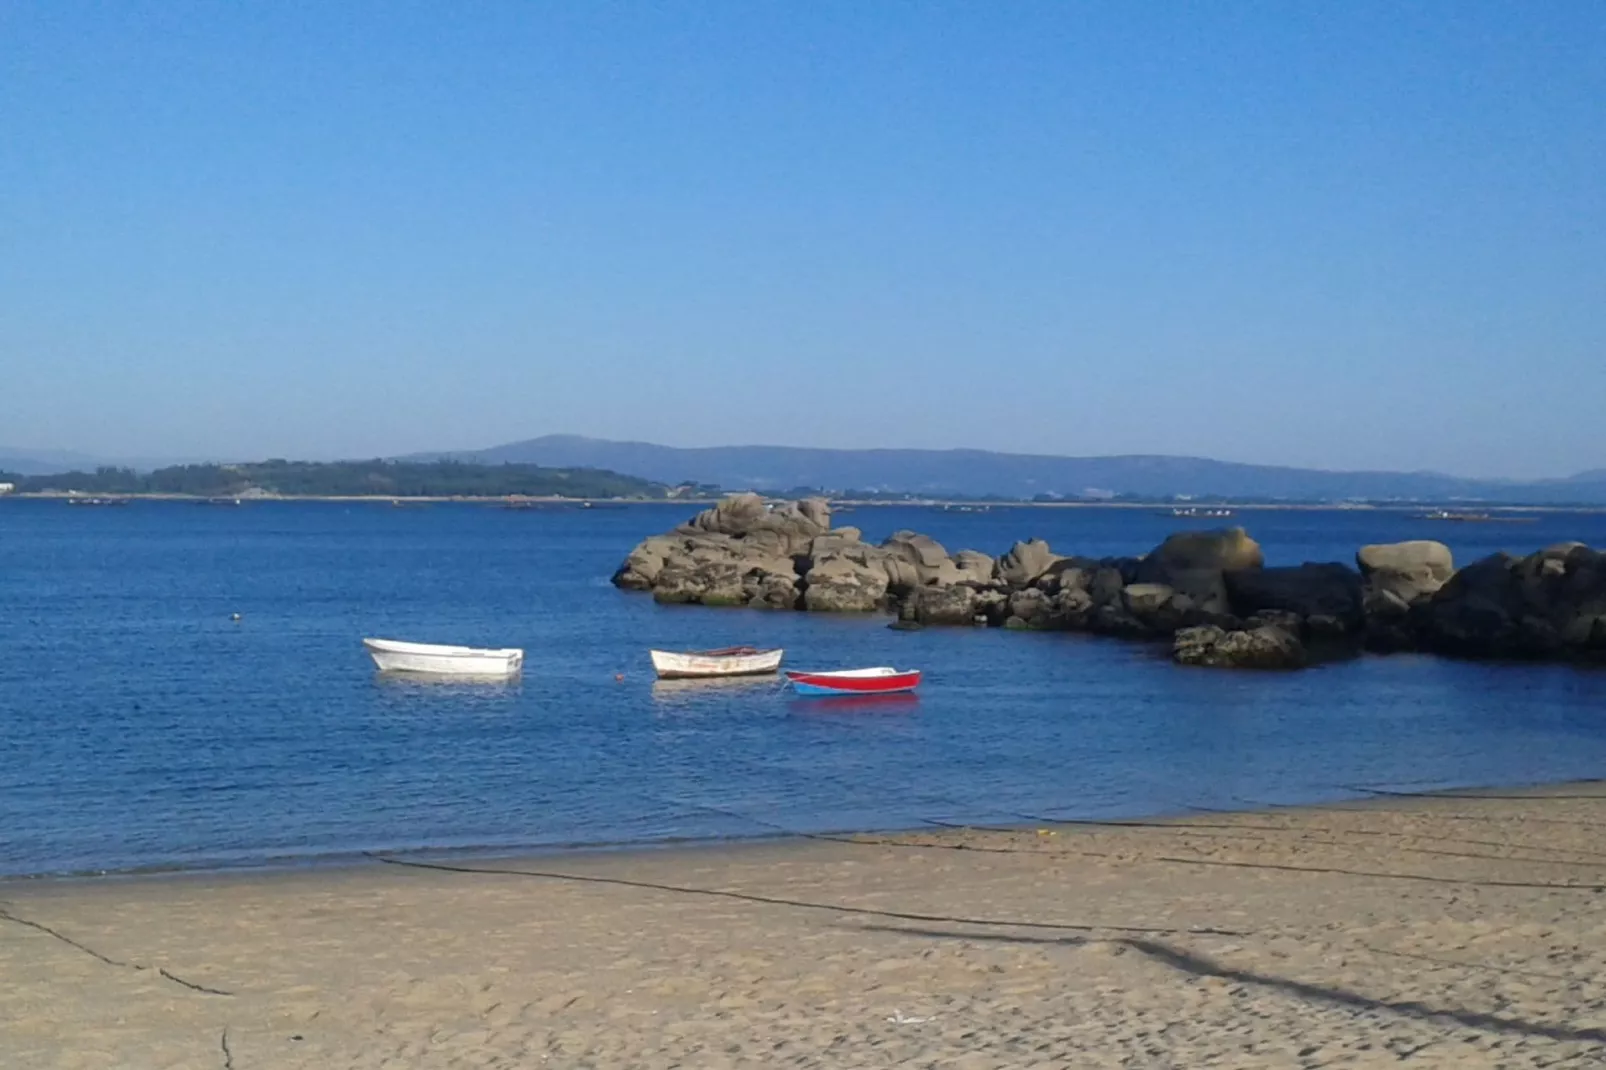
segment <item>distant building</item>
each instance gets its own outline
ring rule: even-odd
[[[0,482],[0,495],[4,495],[12,493],[15,489],[15,484],[8,482]]]

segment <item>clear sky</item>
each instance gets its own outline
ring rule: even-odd
[[[962,446],[1073,454],[1152,452],[1331,467],[1433,468],[1471,475],[1543,475],[1606,466],[1606,3],[1581,2],[943,3],[912,0],[654,3],[81,3],[13,0],[0,6],[0,444],[128,456],[335,457],[483,446],[557,431],[691,445]]]

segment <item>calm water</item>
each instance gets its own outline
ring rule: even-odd
[[[685,517],[685,506],[543,513],[453,504],[401,509],[369,504],[267,503],[228,509],[156,502],[102,510],[15,499],[0,505],[0,875],[339,857],[364,849],[501,848],[765,835],[777,830],[912,827],[927,819],[1007,822],[1017,815],[1111,816],[1344,797],[1349,785],[1424,787],[1545,781],[1606,775],[1606,673],[1551,666],[1485,666],[1414,657],[1369,658],[1291,675],[1237,675],[1175,669],[1155,648],[1076,636],[975,630],[890,632],[884,620],[660,606],[607,585],[612,569],[638,540]],[[1499,548],[1525,551],[1570,537],[1606,546],[1606,516],[1553,516],[1532,524],[1438,525],[1387,513],[1240,512],[1273,563],[1349,559],[1359,544],[1418,536],[1450,540],[1460,562]],[[919,697],[862,702],[798,699],[771,686],[677,688],[653,684],[645,649],[745,642],[785,645],[792,667],[894,664],[927,670]],[[950,547],[1002,552],[1015,537],[1044,536],[1059,550],[1098,555],[1143,551],[1181,523],[1141,511],[1012,509],[982,515],[877,507],[841,517],[877,539],[902,526],[930,532]],[[392,683],[375,676],[358,640],[370,635],[527,648],[524,680],[503,686]]]

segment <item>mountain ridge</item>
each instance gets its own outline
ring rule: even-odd
[[[963,448],[940,450],[885,448],[859,450],[757,445],[741,446],[680,447],[556,434],[481,449],[413,455],[488,463],[530,463],[561,467],[595,467],[669,484],[710,484],[729,490],[783,491],[810,488],[831,492],[858,491],[932,496],[1097,498],[1115,496],[1158,498],[1212,497],[1312,501],[1466,501],[1492,504],[1606,504],[1606,469],[1592,469],[1569,476],[1536,480],[1477,479],[1427,471],[1339,471],[1156,454],[1137,454],[1083,457],[1011,453]]]

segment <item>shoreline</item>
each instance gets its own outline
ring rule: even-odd
[[[1606,515],[1606,505],[1530,505],[1428,500],[1396,503],[1245,502],[1228,499],[1209,499],[1186,502],[1160,500],[1149,502],[1059,501],[986,501],[938,498],[901,501],[827,498],[833,508],[934,508],[978,514],[1002,509],[1099,509],[1157,511],[1167,519],[1205,521],[1230,520],[1234,517],[1172,515],[1170,509],[1213,508],[1260,512],[1308,512],[1391,513],[1450,507],[1496,514],[1527,513],[1566,515]],[[720,497],[648,499],[511,495],[487,496],[321,495],[270,494],[249,496],[31,491],[0,494],[0,500],[63,501],[90,499],[136,502],[168,502],[228,507],[277,502],[318,502],[417,505],[440,504],[522,505],[575,505],[599,503],[590,507],[610,509],[643,506],[716,505]],[[1424,522],[1462,524],[1521,522],[1519,518],[1494,516],[1488,519],[1443,518],[1423,517]]]
[[[1589,781],[1531,789],[1426,793],[1418,797],[1052,828],[984,828],[675,851],[247,874],[201,874],[5,886],[0,908],[0,1044],[10,1067],[255,1066],[373,1070],[470,1065],[729,1069],[775,1063],[813,1070],[914,1064],[984,1070],[1063,1067],[1432,1068],[1594,1067],[1606,1042],[1606,882],[1606,783]]]
[[[656,840],[586,841],[547,845],[523,844],[448,847],[421,845],[343,850],[312,854],[284,855],[219,863],[161,863],[123,868],[0,874],[0,899],[11,889],[44,886],[214,878],[247,880],[257,876],[365,871],[384,865],[455,865],[620,857],[643,859],[679,855],[710,855],[816,842],[840,842],[971,833],[1024,833],[1040,828],[1113,828],[1185,823],[1201,815],[1244,816],[1315,812],[1340,806],[1357,811],[1388,806],[1404,800],[1440,800],[1495,793],[1513,800],[1539,799],[1585,787],[1600,787],[1606,799],[1606,777],[1592,779],[1523,783],[1470,784],[1428,791],[1368,789],[1357,795],[1335,785],[1336,797],[1318,801],[1287,803],[1256,801],[1239,808],[1198,808],[1146,811],[1110,818],[1047,817],[997,822],[932,822],[918,826],[796,830],[779,828],[748,834],[674,837]]]

